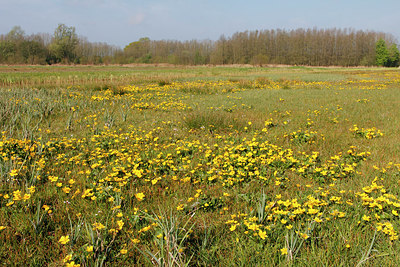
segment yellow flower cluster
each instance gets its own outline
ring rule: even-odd
[[[364,138],[369,139],[377,138],[383,136],[383,133],[379,130],[374,127],[370,128],[365,128],[367,129],[361,128],[361,129],[356,125],[353,126],[353,127],[349,129],[352,132],[356,135]]]

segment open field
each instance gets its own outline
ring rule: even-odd
[[[400,262],[400,107],[400,73],[398,69],[368,68],[323,68],[289,67],[274,68],[248,67],[62,66],[0,66],[0,262],[4,265],[39,266],[129,266],[136,265],[269,266],[378,266],[382,265],[395,266]]]

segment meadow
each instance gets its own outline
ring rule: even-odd
[[[396,266],[400,259],[400,158],[400,73],[398,69],[376,68],[339,68],[212,66],[188,67],[152,66],[0,66],[0,264],[7,266],[153,266]]]

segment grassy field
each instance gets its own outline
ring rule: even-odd
[[[130,266],[134,265],[191,266],[396,266],[400,259],[400,179],[400,73],[398,69],[356,68],[257,67],[79,66],[0,66],[0,263],[4,265],[37,266]]]

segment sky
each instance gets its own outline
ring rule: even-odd
[[[0,0],[0,34],[6,34],[15,26],[20,26],[26,34],[41,33],[48,33],[53,34],[55,29],[60,23],[75,27],[78,35],[87,37],[90,42],[103,42],[123,48],[131,42],[136,41],[143,37],[148,37],[152,40],[217,40],[221,35],[230,36],[236,32],[248,30],[284,29],[288,30],[300,28],[352,28],[356,30],[362,30],[381,31],[392,34],[400,42],[400,0],[249,0],[245,1],[233,0],[122,0]]]

